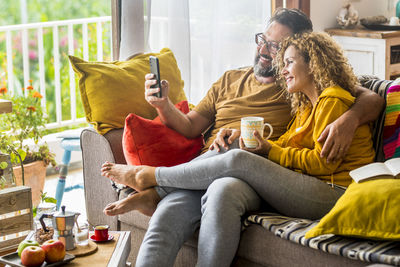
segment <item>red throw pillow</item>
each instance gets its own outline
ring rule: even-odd
[[[172,166],[187,162],[199,155],[200,151],[203,146],[203,136],[193,139],[189,139],[177,132],[169,128],[162,123],[158,116],[152,121],[131,113],[126,117],[122,143],[125,159],[129,165],[169,166]],[[185,114],[189,113],[188,101],[182,101],[174,105]]]

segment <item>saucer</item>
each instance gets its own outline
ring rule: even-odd
[[[114,236],[112,235],[108,235],[108,239],[106,240],[99,240],[95,239],[95,235],[94,234],[90,236],[90,240],[94,241],[95,242],[107,242],[113,240]]]

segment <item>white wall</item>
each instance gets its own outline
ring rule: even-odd
[[[341,0],[310,0],[310,16],[314,26],[314,31],[322,31],[327,28],[337,27],[336,17],[344,3],[349,1]],[[383,15],[387,17],[395,16],[395,6],[398,0],[351,0],[351,2],[359,14],[359,18],[378,15]]]

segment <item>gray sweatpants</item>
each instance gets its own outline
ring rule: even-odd
[[[267,202],[278,211],[288,216],[313,219],[318,219],[325,215],[333,206],[341,195],[343,194],[344,190],[336,187],[332,187],[317,178],[296,172],[281,166],[261,156],[239,149],[233,149],[223,154],[190,162],[172,167],[160,167],[156,168],[156,180],[159,186],[165,186],[183,189],[198,190],[205,190],[214,180],[225,177],[235,177],[247,183]]]
[[[191,190],[168,187],[157,187],[157,191],[162,198],[156,210],[151,219],[137,257],[136,266],[173,266],[177,253],[184,243],[193,236],[194,232],[200,227],[198,237],[198,253],[197,266],[230,266],[239,244],[241,228],[241,218],[246,212],[260,209],[260,197],[248,183],[234,177],[219,177],[203,190]],[[209,151],[190,162],[190,165],[196,161],[201,162],[209,158],[216,164],[218,155],[223,155],[224,149],[220,154],[215,151]],[[324,191],[335,191],[329,186],[310,176]],[[301,197],[314,197],[320,193],[313,192],[313,194]],[[343,192],[337,191],[337,198]],[[189,176],[184,178],[194,180]],[[333,202],[326,205],[333,206]],[[233,146],[238,147],[237,142]],[[285,191],[280,192],[284,195]]]

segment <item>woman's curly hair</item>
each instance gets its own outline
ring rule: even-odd
[[[354,96],[354,90],[355,86],[358,82],[357,78],[353,72],[353,70],[339,45],[327,34],[323,33],[309,32],[303,32],[287,38],[282,42],[280,50],[275,59],[275,65],[277,68],[277,73],[282,81],[283,77],[280,72],[284,67],[284,53],[289,46],[294,46],[300,53],[304,57],[305,61],[308,65],[315,84],[320,94],[325,88],[337,85],[348,91]],[[296,111],[304,109],[310,102],[306,96],[300,92],[289,94],[292,107],[292,113],[296,113]],[[287,84],[282,82],[285,88]]]

